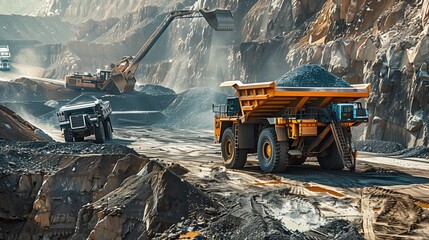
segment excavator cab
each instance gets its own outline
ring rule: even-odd
[[[112,71],[110,70],[105,70],[97,69],[97,77],[101,80],[106,80],[111,77],[112,73]]]

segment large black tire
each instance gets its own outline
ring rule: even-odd
[[[104,143],[105,141],[105,135],[103,121],[100,121],[98,127],[95,127],[95,142],[98,143]]]
[[[106,120],[104,125],[105,139],[107,140],[111,140],[113,139],[112,128],[111,124],[109,120]]]
[[[221,145],[222,159],[223,157],[225,167],[231,169],[239,169],[243,168],[246,163],[247,159],[247,151],[243,149],[238,149],[235,145],[235,137],[232,128],[226,128],[222,136]]]
[[[274,128],[267,128],[262,130],[259,136],[258,143],[258,159],[260,166],[261,170],[265,172],[281,172],[285,170],[287,166],[288,162],[288,142],[281,142],[277,141],[277,137]]]
[[[64,136],[65,142],[73,142],[73,134],[71,129],[67,128],[65,129],[64,130]]]
[[[299,157],[295,156],[289,156],[289,160],[288,165],[301,165],[306,161],[307,157],[303,156]]]
[[[326,155],[322,157],[318,156],[317,159],[319,163],[319,164],[323,169],[334,170],[341,170],[344,168],[344,164],[340,155],[339,151],[335,142],[326,150]]]

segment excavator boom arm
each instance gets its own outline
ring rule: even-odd
[[[156,42],[161,36],[173,21],[175,18],[180,17],[188,16],[197,13],[197,11],[189,10],[191,11],[173,11],[169,13],[169,15],[157,29],[156,29],[137,53],[132,61],[130,65],[126,70],[126,71],[133,68],[136,70],[135,65],[139,64],[140,62],[148,53],[155,44]]]
[[[233,19],[232,14],[229,10],[221,9],[216,9],[212,11],[200,10],[182,10],[170,12],[161,24],[152,34],[134,57],[127,57],[116,63],[112,64],[112,77],[107,80],[103,86],[102,89],[107,91],[123,93],[134,89],[135,81],[134,74],[139,64],[144,58],[169,26],[174,19],[179,18],[190,18],[203,17],[209,24],[213,28],[217,31],[233,31]]]
[[[209,25],[217,31],[233,31],[233,20],[231,12],[228,10],[221,9],[217,9],[213,11],[197,10],[178,10],[170,12],[165,20],[161,24],[152,34],[141,48],[137,53],[130,64],[124,71],[126,75],[133,74],[141,60],[144,58],[169,26],[175,18],[194,18],[201,17],[205,18]]]

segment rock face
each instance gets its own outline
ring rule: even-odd
[[[380,118],[377,124],[369,123],[362,138],[395,141],[410,145],[428,145],[428,101],[426,97],[429,83],[428,63],[429,45],[429,3],[423,0],[361,1],[326,0],[320,1],[298,0],[248,0],[219,1],[207,0],[195,2],[187,0],[116,1],[90,2],[81,0],[71,1],[58,1],[50,0],[47,8],[63,20],[76,26],[74,40],[61,45],[35,46],[36,50],[44,56],[45,76],[59,78],[72,71],[94,71],[122,58],[122,56],[135,54],[152,32],[160,23],[169,9],[183,9],[186,5],[195,8],[229,8],[234,12],[235,32],[213,32],[202,19],[181,19],[174,22],[143,61],[137,72],[138,82],[160,84],[181,92],[194,87],[215,87],[222,81],[239,79],[245,82],[274,81],[288,71],[304,64],[319,64],[330,72],[352,84],[361,83],[371,83],[372,91],[368,104],[371,116]],[[417,121],[412,116],[421,111],[424,116]],[[33,15],[46,16],[46,12],[34,10]]]

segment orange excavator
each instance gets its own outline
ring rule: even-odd
[[[83,90],[100,90],[109,92],[113,94],[120,94],[133,91],[136,81],[134,74],[137,69],[139,64],[145,57],[174,19],[179,18],[192,18],[203,17],[214,30],[219,31],[233,31],[233,19],[232,14],[229,10],[223,9],[217,9],[210,11],[203,9],[199,10],[180,10],[170,12],[161,24],[152,34],[135,56],[127,56],[115,63],[111,63],[110,70],[102,70],[98,69],[96,74],[84,73],[85,74],[76,73],[65,76],[65,87],[68,88]]]

